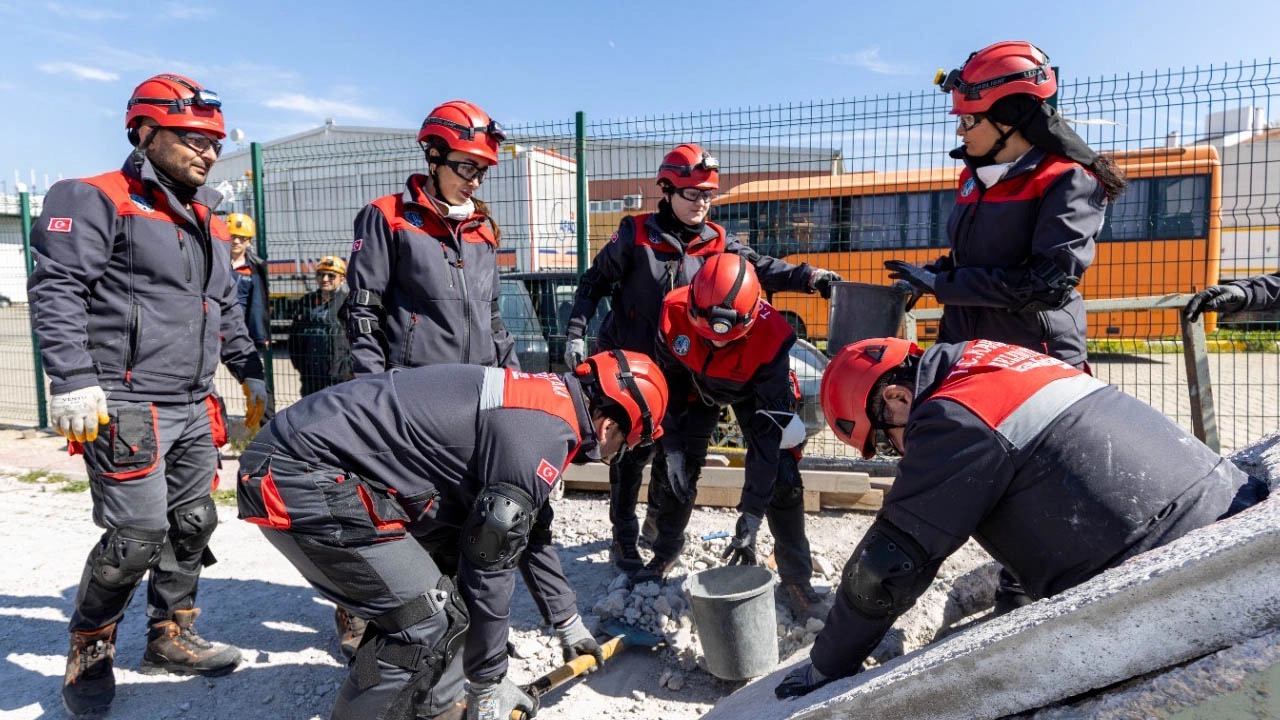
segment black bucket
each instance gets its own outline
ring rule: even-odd
[[[898,337],[905,316],[907,302],[911,295],[910,286],[902,282],[887,286],[843,281],[833,283],[832,288],[827,355],[832,358],[844,346],[867,338]]]

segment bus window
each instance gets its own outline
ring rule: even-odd
[[[865,195],[857,199],[857,209],[853,237],[853,248],[858,249],[891,248],[900,246],[900,224],[899,195]]]
[[[1162,178],[1155,182],[1155,197],[1152,202],[1155,209],[1155,237],[1167,239],[1187,239],[1205,237],[1207,232],[1208,212],[1208,177],[1201,175],[1175,178]]]
[[[1152,237],[1152,228],[1150,224],[1150,194],[1152,181],[1148,179],[1131,179],[1127,190],[1115,201],[1108,204],[1107,217],[1099,238],[1101,241],[1146,239]]]
[[[930,246],[934,234],[933,211],[933,199],[930,193],[912,193],[905,196],[906,210],[905,221],[905,246],[913,248]]]
[[[955,189],[931,192],[935,206],[935,215],[933,233],[933,247],[947,248],[950,242],[947,233],[947,221],[956,204],[957,193]]]

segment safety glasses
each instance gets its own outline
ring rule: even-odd
[[[431,117],[426,120],[425,125],[438,125],[452,129],[458,132],[461,139],[469,141],[474,140],[477,134],[487,134],[491,139],[500,144],[507,140],[507,135],[500,123],[491,120],[487,126],[470,127],[440,118]]]
[[[986,119],[986,115],[982,113],[974,113],[972,114],[963,114],[958,116],[958,124],[960,129],[965,132],[971,131],[975,127]]]
[[[695,188],[682,188],[674,192],[688,202],[705,202],[709,203],[715,200],[718,195],[717,191],[709,189],[703,190]]]
[[[177,136],[181,143],[198,154],[203,154],[212,150],[215,156],[220,156],[222,149],[222,143],[198,131],[192,130],[169,128],[165,129]]]
[[[336,280],[342,277],[338,274],[333,272],[323,271],[315,273],[318,280]]]
[[[485,176],[490,166],[482,166],[472,162],[463,160],[458,160],[438,159],[440,160],[431,160],[447,166],[456,174],[464,180],[469,181],[483,182]]]

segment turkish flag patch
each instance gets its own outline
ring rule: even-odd
[[[363,244],[363,238],[358,238],[354,240],[351,249],[351,253],[357,252],[360,250]]]
[[[73,220],[72,218],[61,218],[55,217],[50,219],[47,229],[50,232],[68,233],[71,232]]]
[[[556,467],[546,460],[542,459],[536,471],[539,478],[545,482],[549,486],[553,487],[561,472]]]

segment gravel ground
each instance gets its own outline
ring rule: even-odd
[[[236,519],[234,507],[222,507],[212,546],[220,561],[206,570],[201,586],[199,630],[208,638],[241,646],[246,660],[232,675],[214,680],[144,676],[136,672],[144,646],[143,600],[136,599],[120,628],[117,652],[118,693],[110,717],[153,720],[272,717],[279,720],[326,718],[346,671],[337,654],[331,606],[317,596],[253,526]],[[63,717],[59,695],[67,642],[66,626],[84,558],[101,531],[90,520],[91,501],[83,485],[33,477],[28,471],[41,467],[83,481],[80,459],[65,456],[60,438],[0,429],[0,500],[12,515],[0,526],[0,542],[6,562],[0,568],[0,718]],[[546,697],[539,718],[695,718],[739,686],[706,674],[681,582],[693,568],[716,565],[725,540],[700,541],[702,535],[734,529],[735,512],[697,508],[690,525],[690,542],[669,582],[627,593],[607,559],[609,529],[604,495],[572,492],[557,502],[556,532],[566,573],[579,594],[579,607],[591,628],[611,613],[605,610],[611,593],[639,611],[638,622],[664,635],[671,645],[656,651],[628,650],[603,671]],[[944,565],[937,583],[875,653],[881,662],[927,643],[941,626],[982,609],[994,593],[994,577],[985,553],[971,542]],[[847,557],[872,520],[868,514],[825,512],[806,516],[807,532],[814,544],[816,589],[829,594]],[[544,627],[526,590],[517,587],[513,608],[513,679],[524,683],[560,663],[559,648]],[[810,642],[820,622],[797,623],[779,606],[779,653],[784,659]],[[771,550],[772,539],[766,529],[760,539],[765,555]],[[236,464],[228,459],[222,473],[229,478]]]

